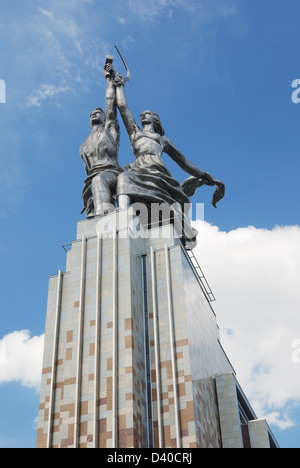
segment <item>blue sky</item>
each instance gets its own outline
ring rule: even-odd
[[[78,153],[79,147],[90,131],[89,114],[95,107],[104,106],[105,81],[102,70],[106,54],[114,55],[116,68],[123,74],[124,68],[114,49],[114,43],[121,50],[131,71],[131,80],[126,87],[129,105],[137,120],[142,110],[153,109],[160,115],[166,134],[183,153],[200,167],[226,183],[226,196],[215,210],[210,204],[212,190],[204,186],[192,200],[204,203],[207,243],[201,241],[197,255],[217,296],[216,309],[225,343],[243,388],[262,416],[269,415],[272,429],[281,447],[300,447],[299,427],[300,421],[299,363],[291,361],[294,342],[300,338],[299,314],[300,296],[299,160],[300,148],[299,130],[300,106],[292,101],[292,81],[300,79],[299,50],[300,3],[295,0],[127,0],[2,0],[0,8],[0,78],[6,83],[6,104],[0,103],[1,146],[0,165],[0,280],[0,447],[35,446],[35,421],[38,411],[39,359],[45,324],[48,278],[65,266],[65,254],[60,245],[73,241],[82,206],[81,193],[85,173]],[[121,125],[120,165],[133,161],[125,128]],[[166,155],[164,159],[176,179],[183,180],[186,176]],[[243,338],[249,337],[249,348],[245,349]]]

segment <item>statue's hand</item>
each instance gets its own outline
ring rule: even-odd
[[[202,178],[204,182],[205,186],[206,185],[212,186],[215,185],[215,179],[209,174],[208,173],[204,173],[204,176]]]
[[[115,77],[115,72],[112,64],[110,63],[106,63],[104,67],[104,70],[105,78],[110,78],[114,79]]]
[[[125,80],[123,76],[119,74],[119,73],[118,71],[116,78],[115,76],[114,82],[116,86],[124,86],[125,84]]]
[[[211,204],[216,208],[217,208],[216,203],[222,199],[225,195],[225,185],[223,182],[215,180],[216,189],[213,195],[212,201]]]
[[[213,196],[211,204],[216,208],[217,208],[216,203],[222,199],[225,195],[225,184],[222,182],[215,179],[210,175],[207,172],[203,178],[204,184],[207,185],[212,186],[216,186],[216,189],[213,195]]]
[[[194,177],[195,176],[192,176],[187,179],[184,180],[181,184],[182,189],[185,194],[189,197],[192,197],[195,193],[197,189],[197,188],[201,187],[204,183],[203,179]]]

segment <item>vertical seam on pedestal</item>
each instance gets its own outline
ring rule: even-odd
[[[97,255],[96,278],[96,299],[95,322],[95,352],[94,375],[94,419],[93,440],[93,444],[94,448],[99,448],[99,406],[98,402],[99,396],[99,388],[100,366],[100,337],[101,315],[101,276],[102,254],[102,238],[100,235],[97,239]]]
[[[113,448],[118,448],[118,353],[118,286],[118,242],[117,231],[114,227],[113,234],[113,365],[112,388],[112,409],[113,413],[112,424]]]
[[[75,405],[75,413],[74,436],[74,448],[78,448],[79,444],[80,430],[80,424],[81,388],[82,366],[82,352],[83,330],[84,305],[85,295],[86,264],[87,244],[86,237],[84,234],[82,237],[81,262],[80,291],[79,305],[78,330],[78,335],[77,339],[78,343],[77,348],[77,363],[76,382]]]
[[[152,403],[151,386],[151,369],[150,350],[149,327],[148,295],[147,276],[147,255],[141,256],[142,268],[143,309],[143,316],[144,338],[144,365],[145,371],[144,375],[145,381],[145,399],[146,415],[147,439],[147,448],[153,448],[153,407]]]
[[[171,277],[170,266],[169,249],[167,245],[165,244],[166,275],[168,304],[169,326],[170,333],[171,355],[172,368],[173,380],[174,402],[175,414],[176,434],[177,442],[177,448],[181,448],[181,433],[178,400],[177,376],[176,361],[176,355],[174,335],[174,329],[175,331],[174,322],[174,313],[172,295]]]
[[[57,293],[56,300],[55,318],[54,331],[53,342],[52,365],[52,371],[50,388],[49,411],[48,423],[47,440],[47,448],[51,448],[52,442],[52,436],[53,416],[54,412],[55,392],[56,381],[57,361],[58,348],[59,330],[60,317],[61,311],[61,307],[62,287],[63,275],[61,270],[59,270],[58,275]]]
[[[155,262],[155,256],[153,247],[151,247],[151,268],[152,290],[153,316],[154,332],[155,361],[156,373],[156,379],[157,401],[158,425],[159,448],[163,448],[163,434],[162,429],[161,406],[161,385],[160,372],[159,349],[158,322],[157,309],[157,296],[156,285]]]

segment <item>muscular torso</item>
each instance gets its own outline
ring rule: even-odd
[[[86,171],[87,172],[97,166],[106,166],[113,165],[119,168],[118,159],[119,137],[119,132],[117,128],[111,124],[109,124],[100,127],[88,136],[80,148],[80,154],[84,162]]]

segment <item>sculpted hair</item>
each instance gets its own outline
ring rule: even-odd
[[[157,113],[153,111],[149,111],[153,116],[154,129],[156,133],[159,133],[162,137],[165,133],[164,130],[162,126],[161,121]],[[140,115],[142,116],[145,111]]]
[[[154,122],[154,128],[157,133],[159,133],[162,137],[165,133],[164,130],[162,126],[161,121],[157,113],[153,112]]]

